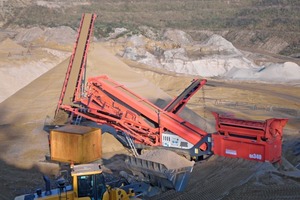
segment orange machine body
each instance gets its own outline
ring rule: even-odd
[[[242,158],[250,160],[263,161],[261,162],[268,161],[272,163],[281,161],[282,143],[282,138],[283,128],[287,122],[287,119],[277,119],[273,118],[262,121],[256,121],[236,119],[227,117],[223,117],[216,113],[214,113],[216,121],[216,133],[212,134],[213,144],[213,152],[218,155],[227,157],[238,158]]]

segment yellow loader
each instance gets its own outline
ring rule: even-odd
[[[71,173],[73,181],[72,180],[72,185],[68,185],[64,179],[57,179],[57,188],[50,190],[50,181],[44,178],[46,182],[46,191],[37,190],[35,194],[28,194],[15,197],[15,200],[72,200],[120,200],[137,199],[133,190],[129,188],[128,189],[112,188],[106,185],[104,177],[102,170],[98,164],[82,164],[71,167]]]

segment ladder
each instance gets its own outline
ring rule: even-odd
[[[79,125],[80,124],[83,117],[82,115],[77,114],[74,124],[75,125]],[[84,108],[79,108],[78,112],[79,110],[79,113],[85,113],[86,111],[86,109]]]
[[[128,144],[129,145],[132,152],[135,158],[136,157],[138,156],[138,153],[131,137],[132,136],[127,135],[129,134],[124,133],[126,139]]]
[[[74,125],[79,125],[82,119],[82,115],[77,115],[76,119],[74,123]]]

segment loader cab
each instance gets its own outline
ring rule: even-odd
[[[71,169],[72,169],[71,174],[73,178],[73,190],[75,197],[79,199],[84,197],[88,197],[92,200],[102,200],[104,194],[106,190],[105,180],[99,165],[97,164],[81,164],[83,165],[72,166]]]

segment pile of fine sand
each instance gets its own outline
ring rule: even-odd
[[[7,58],[8,57],[10,53],[11,55],[19,53],[19,54],[24,53],[28,50],[15,42],[9,38],[6,38],[6,39],[0,42],[0,53],[2,53],[6,54]]]
[[[194,165],[194,161],[189,161],[185,158],[172,151],[163,149],[155,149],[157,150],[152,150],[148,151],[143,154],[139,156],[139,158],[150,161],[159,163],[164,164],[167,169],[175,169],[187,167],[190,167]]]
[[[245,69],[233,70],[232,72],[228,73],[227,78],[230,78],[238,80],[255,80],[268,82],[277,83],[291,82],[296,81],[300,82],[300,66],[295,63],[291,62],[287,62],[283,63],[277,63],[279,64],[270,63],[263,66],[259,69]]]
[[[16,42],[8,38],[0,43],[0,78],[1,82],[0,87],[0,103],[6,99],[13,94],[30,83],[35,79],[51,69],[58,64],[67,58],[71,53],[66,51],[61,51],[53,49],[45,48],[40,48],[36,49],[26,48],[20,45]]]
[[[40,42],[64,44],[66,45],[73,44],[76,39],[76,31],[69,27],[65,26],[61,26],[59,27],[47,28],[43,29],[39,27],[34,27],[27,29],[19,29],[15,39],[18,43],[42,43]]]
[[[104,154],[109,153],[126,151],[124,147],[114,136],[109,133],[103,133],[102,136],[102,153]]]

